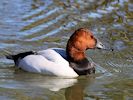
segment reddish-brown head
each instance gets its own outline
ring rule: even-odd
[[[70,38],[68,42],[69,45],[70,43],[70,45],[75,47],[77,50],[82,51],[86,51],[84,50],[91,48],[89,49],[95,48],[97,40],[95,38],[92,33],[92,32],[87,29],[83,28],[79,28],[81,29],[76,30]]]
[[[92,32],[87,29],[83,28],[79,28],[81,29],[76,30],[72,35],[68,41],[66,49],[68,57],[74,60],[75,61],[81,60],[81,59],[85,58],[85,50],[89,49],[93,49],[97,47],[97,43],[98,43],[97,39],[93,36]]]

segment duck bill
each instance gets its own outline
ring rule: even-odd
[[[103,43],[98,40],[97,41],[96,48],[98,49],[102,49],[106,50],[105,46],[102,44]]]
[[[110,49],[105,47],[102,43],[102,41],[101,43],[98,39],[97,41],[96,48],[99,49],[101,49],[109,51],[113,51],[114,50],[110,48]]]

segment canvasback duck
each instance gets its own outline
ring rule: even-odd
[[[85,28],[80,28],[74,32],[68,41],[66,48],[66,50],[61,48],[50,48],[45,50],[39,51],[30,51],[22,53],[20,53],[16,55],[11,55],[5,56],[9,59],[10,59],[14,60],[16,66],[26,71],[31,72],[44,74],[51,75],[67,77],[77,77],[80,75],[86,75],[88,74],[95,73],[95,68],[93,64],[89,62],[85,54],[85,51],[89,49],[93,49],[97,48],[100,49],[104,49],[104,45],[97,39],[93,36],[92,32]]]

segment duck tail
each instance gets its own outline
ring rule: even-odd
[[[5,49],[3,50],[4,56],[8,59],[14,60],[12,59],[14,59],[14,55],[11,55],[13,54],[9,51]]]
[[[5,55],[7,59],[9,59],[14,60],[14,55]]]

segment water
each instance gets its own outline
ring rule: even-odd
[[[0,68],[0,99],[5,100],[70,100],[133,100],[133,49],[133,41],[132,24],[133,26],[132,17],[133,5],[131,0],[86,0],[80,0],[76,1],[72,0],[64,0],[60,1],[54,0],[1,0],[0,3]],[[65,48],[66,43],[69,37],[74,31],[80,27],[84,27],[88,28],[109,48],[114,48],[113,52],[97,50],[91,50],[87,51],[87,55],[89,59],[93,60],[97,65],[100,70],[96,75],[80,77],[76,79],[65,79],[56,77],[46,76],[24,72],[14,68],[13,62],[8,60],[3,56],[7,54],[7,51],[15,54],[21,52],[29,50],[37,50],[46,49],[52,47],[58,47]]]

